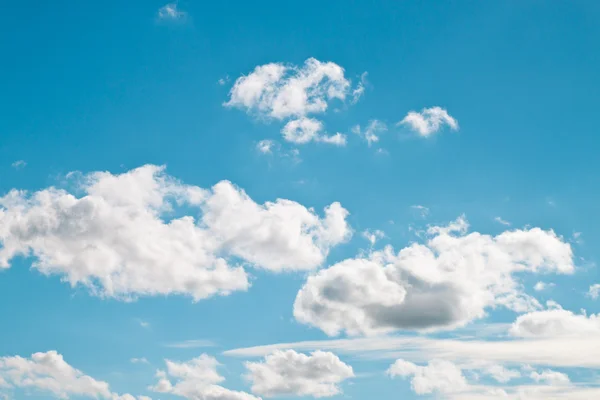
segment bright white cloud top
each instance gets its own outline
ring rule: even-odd
[[[247,362],[246,367],[248,371],[247,377],[252,383],[252,392],[267,397],[298,396],[310,396],[318,398],[335,396],[341,393],[339,385],[342,381],[354,377],[353,368],[341,361],[337,356],[330,352],[316,351],[309,355],[298,353],[292,350],[278,351],[266,356],[263,362]]]
[[[405,125],[423,137],[428,137],[438,132],[442,127],[446,125],[452,130],[458,130],[459,126],[457,120],[450,115],[445,109],[437,106],[429,108],[424,108],[421,112],[411,111],[405,116],[403,120],[398,123],[400,125]]]
[[[203,354],[202,355],[186,362],[178,362],[166,360],[166,370],[159,370],[156,375],[159,380],[154,386],[150,387],[151,390],[158,393],[171,394],[191,400],[260,400],[260,398],[244,392],[230,390],[218,384],[223,382],[226,379],[218,373],[217,369],[220,365],[214,357]]]
[[[331,247],[347,240],[351,232],[346,220],[348,213],[338,202],[327,206],[322,217],[296,202],[281,199],[261,205],[256,203],[242,190],[227,181],[220,182],[209,189],[186,185],[167,175],[162,167],[148,165],[117,175],[102,171],[82,176],[78,187],[74,189],[80,196],[53,187],[30,194],[15,189],[0,199],[0,267],[8,268],[16,255],[31,255],[35,257],[34,268],[45,274],[61,276],[72,285],[83,285],[96,295],[120,298],[155,295],[178,294],[188,295],[197,300],[219,294],[223,295],[249,287],[247,271],[231,258],[241,259],[253,267],[276,272],[314,269],[323,263]],[[194,213],[181,215],[183,206]]]
[[[33,353],[29,359],[18,356],[0,357],[0,396],[14,389],[26,389],[56,398],[67,399],[77,395],[86,398],[116,400],[136,400],[131,394],[119,395],[111,391],[108,383],[94,379],[68,364],[64,359],[62,355],[55,351]],[[144,400],[149,398],[142,396],[137,400]]]
[[[545,231],[538,228],[508,231],[492,236],[475,232],[467,234],[468,223],[463,217],[446,227],[429,227],[429,237],[425,244],[414,244],[395,253],[391,246],[363,257],[347,259],[310,276],[298,294],[294,306],[294,315],[299,322],[316,326],[332,337],[346,331],[348,335],[378,334],[399,330],[431,330],[456,328],[485,316],[488,309],[501,306],[517,312],[533,311],[542,308],[538,301],[526,293],[515,277],[517,273],[548,273],[569,274],[574,271],[573,253],[570,245],[552,231]]]

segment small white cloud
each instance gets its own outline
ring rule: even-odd
[[[600,284],[594,284],[589,287],[588,295],[593,299],[597,299],[600,295]]]
[[[170,3],[165,5],[158,10],[158,18],[162,20],[178,20],[183,18],[187,15],[185,12],[178,9],[177,3]]]
[[[354,133],[363,137],[367,142],[369,147],[374,143],[379,142],[379,135],[384,132],[388,129],[386,124],[381,121],[377,120],[371,120],[363,131],[360,126],[361,125],[356,125],[350,130]]]
[[[142,357],[143,358],[131,358],[130,361],[131,363],[136,364],[149,364],[149,362],[146,358]]]
[[[272,140],[264,139],[266,140],[262,140],[257,143],[256,148],[260,153],[264,154],[268,154],[272,153],[273,147],[275,146],[275,142]]]
[[[555,284],[553,283],[547,283],[540,281],[534,285],[534,290],[539,292],[542,291],[543,291],[555,286]]]
[[[374,246],[377,241],[385,237],[385,233],[380,230],[376,230],[372,231],[370,230],[366,230],[362,232],[363,239],[364,238],[372,245],[370,246]]]
[[[13,162],[11,165],[13,168],[18,170],[23,168],[28,164],[23,160],[20,160]]]
[[[505,220],[498,216],[494,218],[495,219],[493,220],[502,225],[509,226],[511,225],[511,223]]]
[[[584,337],[591,335],[600,335],[600,316],[592,314],[588,316],[584,313],[580,314],[576,314],[570,311],[562,309],[556,302],[550,301],[546,303],[549,309],[541,311],[536,311],[521,315],[516,320],[512,325],[510,329],[510,334],[516,337],[531,338]]]
[[[203,339],[197,339],[193,340],[189,340],[167,344],[166,347],[175,348],[195,348],[214,347],[215,343],[209,340]]]
[[[340,133],[336,133],[336,134],[329,136],[320,136],[317,141],[330,144],[337,146],[345,146],[347,143],[346,135]]]
[[[263,362],[247,362],[245,365],[248,371],[247,377],[252,383],[252,392],[267,397],[299,396],[298,397],[310,396],[319,398],[335,396],[341,393],[339,384],[345,380],[355,376],[352,367],[341,361],[337,356],[330,352],[316,351],[308,355],[291,350],[277,351],[266,356]]]
[[[148,329],[150,328],[150,323],[146,321],[139,319],[138,320],[139,325],[143,328]]]
[[[363,96],[367,82],[366,77],[367,79],[368,72],[363,72],[365,73],[361,74],[360,80],[358,84],[352,93],[352,98],[351,102],[352,104],[356,104],[361,97]]]
[[[217,81],[218,84],[222,86],[229,82],[230,80],[230,78],[227,74],[225,77],[221,78]]]
[[[459,130],[458,122],[443,108],[436,106],[437,107],[425,108],[420,112],[410,111],[398,125],[406,125],[423,137],[428,137],[437,132],[445,125],[449,126],[453,130]]]
[[[513,379],[521,377],[521,373],[518,370],[508,369],[503,366],[498,364],[494,364],[484,368],[483,372],[489,375],[498,382],[502,383],[506,383]]]
[[[318,139],[319,135],[323,128],[323,124],[316,119],[303,117],[302,118],[289,121],[282,129],[282,133],[285,140],[297,144],[304,144]]]
[[[428,207],[421,205],[412,205],[411,208],[413,210],[419,214],[422,218],[424,218],[429,215],[429,211],[430,211]]]

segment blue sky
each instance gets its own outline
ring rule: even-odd
[[[323,397],[359,399],[433,398],[494,399],[502,389],[509,398],[592,398],[598,395],[599,288],[596,211],[600,192],[596,106],[599,102],[600,5],[593,1],[460,1],[450,4],[388,1],[228,2],[132,2],[10,2],[2,14],[0,85],[0,295],[0,394],[9,398],[135,398],[236,400]]]

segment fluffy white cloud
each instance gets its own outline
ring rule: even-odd
[[[395,254],[390,245],[381,251],[372,252],[365,258],[347,259],[309,277],[297,296],[294,306],[294,316],[300,322],[318,327],[331,337],[345,331],[350,335],[382,333],[400,329],[425,330],[454,328],[485,316],[487,308],[502,306],[518,312],[532,311],[541,307],[535,299],[526,294],[514,275],[523,272],[546,272],[569,273],[574,271],[572,248],[553,232],[537,228],[509,231],[493,236],[476,233],[466,234],[467,222],[462,217],[446,227],[431,227],[428,231],[429,238],[425,244],[414,243]]]
[[[400,125],[406,125],[423,137],[427,137],[439,131],[444,125],[448,125],[453,130],[458,130],[458,123],[445,109],[435,106],[437,107],[425,108],[420,112],[411,111],[405,116],[403,120],[398,123]]]
[[[292,350],[278,351],[266,356],[263,362],[247,362],[245,367],[249,370],[247,377],[252,383],[252,392],[266,397],[285,396],[300,396],[329,397],[342,393],[339,384],[343,381],[354,376],[352,367],[342,362],[337,356],[330,352],[316,351],[309,355],[298,353]]]
[[[314,211],[290,200],[279,200],[258,205],[244,192],[229,182],[223,181],[208,189],[183,184],[165,174],[162,167],[147,165],[119,175],[99,172],[83,176],[77,190],[83,194],[80,198],[64,190],[53,187],[30,194],[15,189],[0,199],[0,267],[9,267],[12,258],[19,255],[35,256],[34,268],[47,275],[58,274],[72,285],[82,284],[96,295],[120,298],[165,294],[186,294],[197,300],[218,294],[247,289],[249,285],[246,271],[240,266],[230,265],[235,258],[255,267],[273,271],[314,269],[322,263],[331,247],[347,239],[351,233],[346,221],[347,212],[338,202],[326,207],[324,218],[320,218]],[[183,206],[191,214],[181,216]]]
[[[275,146],[275,142],[274,141],[265,139],[258,142],[256,146],[256,149],[260,152],[264,154],[272,153],[273,147]]]
[[[177,3],[169,3],[162,7],[158,11],[158,18],[164,20],[177,20],[185,17],[186,13],[178,9]]]
[[[600,296],[600,284],[594,284],[590,286],[589,289],[588,293],[591,298],[596,299]]]
[[[0,357],[0,390],[8,390],[14,388],[33,389],[60,399],[67,399],[73,396],[80,396],[88,398],[119,400],[135,400],[134,396],[128,394],[119,395],[110,391],[109,384],[103,381],[99,381],[74,368],[65,361],[62,355],[54,351],[33,353],[29,359],[18,356],[6,357]],[[145,396],[141,396],[138,400],[143,400]]]
[[[344,101],[351,87],[350,81],[345,78],[343,68],[332,62],[322,62],[310,57],[301,67],[279,63],[271,63],[256,67],[252,73],[237,79],[230,92],[230,100],[224,105],[237,107],[245,109],[249,112],[254,112],[261,116],[279,119],[304,117],[309,114],[321,113],[327,110],[329,101],[336,99]]]
[[[282,131],[284,139],[290,142],[298,144],[304,144],[319,138],[319,134],[322,130],[323,126],[321,122],[315,119],[303,117],[299,119],[291,120],[283,127]]]
[[[216,359],[203,353],[202,355],[187,362],[177,362],[166,360],[166,370],[159,370],[156,374],[159,381],[149,389],[161,393],[166,393],[175,395],[192,400],[259,400],[260,398],[244,392],[230,390],[218,385],[225,380],[217,371],[219,364]]]
[[[322,122],[308,115],[326,112],[332,100],[345,101],[347,96],[352,95],[352,103],[355,103],[364,91],[366,73],[361,76],[361,81],[355,89],[351,90],[351,82],[346,78],[342,67],[332,62],[322,62],[310,57],[302,66],[287,65],[280,63],[271,63],[255,67],[253,72],[236,80],[229,94],[229,100],[223,105],[242,109],[261,118],[283,120],[288,120],[281,131],[285,140],[297,144],[305,144],[313,141],[342,146],[346,144],[346,137],[339,133],[329,136],[320,134],[324,130]]]
[[[443,360],[432,360],[425,366],[420,366],[405,360],[399,359],[391,365],[387,372],[390,377],[412,377],[411,382],[411,386],[414,392],[421,395],[437,392],[444,393],[460,392],[466,389],[468,384],[460,368],[450,362]]]
[[[534,286],[534,290],[540,292],[555,286],[555,284],[553,283],[547,283],[540,281],[538,281]]]
[[[592,314],[588,316],[584,314],[576,314],[570,311],[559,308],[533,312],[519,316],[510,328],[510,333],[515,336],[528,338],[535,337],[554,337],[600,335],[600,316]]]

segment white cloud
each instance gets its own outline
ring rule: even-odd
[[[317,141],[330,144],[337,146],[344,146],[347,144],[347,140],[346,135],[342,134],[338,132],[336,134],[328,136],[321,136],[317,138]]]
[[[503,366],[499,364],[494,364],[483,368],[483,372],[490,376],[498,382],[502,383],[506,383],[513,379],[522,377],[520,371],[513,369],[508,369]]]
[[[425,108],[420,112],[411,111],[405,116],[403,120],[398,123],[400,125],[408,125],[413,130],[423,137],[427,137],[439,131],[444,125],[448,125],[453,130],[458,130],[458,123],[445,109],[435,106],[437,107]]]
[[[510,226],[511,224],[511,223],[507,221],[502,219],[502,218],[498,216],[494,218],[494,221],[498,222],[498,223],[506,226]]]
[[[58,275],[73,285],[83,285],[97,295],[125,299],[151,295],[184,294],[198,300],[219,294],[225,295],[237,290],[246,290],[249,285],[247,274],[241,266],[231,265],[238,260],[254,267],[274,271],[314,269],[323,262],[331,247],[346,240],[351,232],[346,220],[347,212],[338,202],[325,208],[325,215],[322,219],[312,210],[292,201],[280,199],[260,205],[256,203],[242,190],[227,181],[223,181],[208,189],[183,184],[164,173],[164,168],[147,165],[119,175],[97,172],[83,176],[78,191],[83,193],[82,198],[53,187],[30,194],[14,189],[0,200],[0,267],[9,267],[11,259],[19,255],[35,256],[34,268],[47,275]],[[178,216],[179,206],[195,212],[190,215]]]
[[[28,164],[23,160],[20,160],[13,162],[11,165],[13,168],[18,170],[23,168]]]
[[[594,284],[589,287],[588,295],[593,299],[597,299],[600,295],[600,284]]]
[[[74,396],[79,396],[89,398],[117,400],[136,400],[133,396],[128,394],[119,395],[110,391],[109,384],[103,381],[99,381],[74,368],[65,361],[62,355],[54,351],[33,353],[29,359],[18,356],[8,357],[0,357],[0,381],[2,390],[16,388],[33,389],[60,399],[67,399]]]
[[[429,394],[436,392],[441,393],[450,393],[464,391],[467,387],[467,382],[460,368],[450,362],[443,360],[432,360],[425,366],[420,366],[402,359],[398,359],[395,363],[391,365],[387,372],[390,377],[412,377],[411,382],[411,386],[414,392],[420,395]]]
[[[533,273],[544,272],[569,273],[574,271],[572,248],[552,231],[544,231],[538,228],[508,231],[496,236],[475,233],[466,234],[467,222],[462,217],[445,227],[430,227],[426,244],[413,244],[396,253],[391,246],[363,257],[344,260],[309,277],[297,296],[294,306],[294,316],[299,322],[318,327],[331,337],[345,331],[348,335],[377,334],[398,330],[429,330],[454,328],[485,316],[488,308],[502,306],[518,312],[532,311],[541,307],[535,299],[525,293],[513,274],[525,272]]]
[[[272,153],[275,143],[274,141],[265,139],[258,142],[256,146],[256,149],[260,152],[264,154],[268,154]]]
[[[310,57],[301,67],[279,63],[272,63],[258,66],[249,75],[238,78],[230,92],[230,100],[224,105],[238,107],[256,113],[260,116],[280,119],[304,117],[310,114],[321,113],[327,110],[329,101],[335,99],[344,100],[350,89],[350,83],[345,77],[343,68],[332,62],[322,62]]]
[[[225,77],[221,78],[217,81],[218,84],[222,86],[229,82],[230,80],[230,78],[227,74]]]
[[[363,137],[367,142],[369,147],[374,143],[379,142],[379,135],[388,130],[387,126],[384,122],[377,120],[371,120],[363,131],[360,126],[361,125],[357,125],[352,128],[352,132]]]
[[[177,348],[193,348],[210,347],[214,347],[215,343],[209,340],[203,339],[197,339],[195,340],[189,340],[167,344],[166,347]]]
[[[148,389],[160,393],[171,394],[192,400],[259,400],[259,398],[244,392],[230,390],[218,385],[225,380],[217,371],[219,364],[216,359],[203,353],[202,355],[187,362],[176,362],[169,360],[165,360],[166,364],[166,370],[159,370],[156,375],[159,380],[156,384]]]
[[[149,364],[149,362],[146,358],[142,357],[140,358],[131,358],[130,361],[131,363],[136,364]]]
[[[177,3],[170,3],[165,5],[158,10],[158,18],[164,20],[177,20],[185,17],[186,13],[178,9]]]
[[[304,144],[319,138],[319,133],[323,130],[323,126],[321,122],[315,119],[303,117],[299,119],[291,120],[282,128],[282,133],[285,140],[296,144]]]
[[[355,105],[358,101],[364,94],[367,82],[367,78],[368,72],[363,72],[365,73],[361,74],[360,80],[358,84],[352,92],[352,98],[351,103]]]
[[[377,241],[385,237],[385,233],[380,230],[376,230],[372,231],[370,230],[366,230],[362,232],[362,237],[366,239],[371,245],[372,246],[374,246]]]
[[[421,205],[413,205],[412,204],[411,209],[415,211],[423,218],[424,218],[428,215],[430,211],[428,207]]]
[[[555,286],[555,284],[553,283],[547,283],[540,281],[538,281],[534,286],[534,290],[540,292]]]
[[[540,372],[532,371],[530,377],[537,382],[542,382],[547,383],[551,385],[566,385],[570,384],[570,379],[566,374],[556,371],[547,369]]]
[[[266,397],[295,396],[329,397],[342,393],[339,384],[343,381],[354,376],[352,367],[342,362],[337,356],[330,352],[316,351],[309,355],[298,353],[292,350],[278,351],[266,356],[263,362],[247,362],[245,367],[249,370],[247,377],[252,383],[252,392]]]
[[[510,328],[510,332],[513,336],[529,338],[534,337],[554,337],[577,336],[600,335],[600,316],[592,314],[588,316],[584,314],[574,314],[573,312],[559,308],[554,309],[532,312],[519,316]]]

